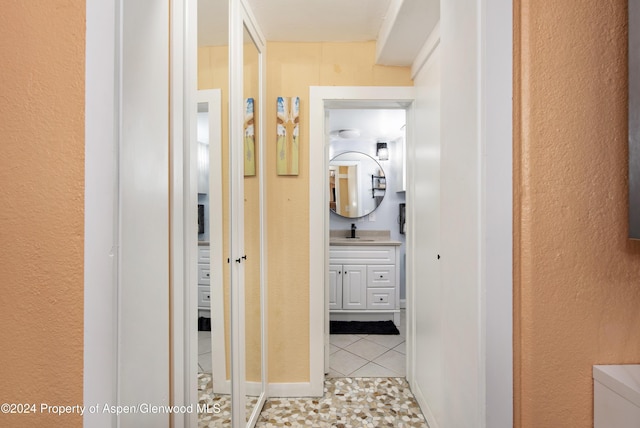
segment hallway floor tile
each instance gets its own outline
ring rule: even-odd
[[[265,428],[290,426],[297,427],[303,426],[312,427],[340,427],[344,428],[361,427],[412,427],[428,428],[424,417],[405,379],[401,378],[327,378],[325,382],[325,393],[323,398],[270,398],[266,403],[256,426]]]

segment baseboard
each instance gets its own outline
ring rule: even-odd
[[[316,396],[310,391],[312,391],[310,382],[302,382],[298,383],[268,383],[268,395],[270,398],[277,397],[281,397],[285,398],[290,397],[311,397]]]
[[[411,390],[426,420],[427,424],[429,428],[440,428],[430,408],[427,403],[423,393],[415,380],[414,382],[411,382]]]
[[[400,299],[399,305],[401,309],[406,309],[406,299]]]
[[[213,392],[217,394],[221,394],[228,395],[231,393],[231,384],[229,380],[225,380],[221,382],[214,382],[213,388]],[[246,395],[259,396],[262,392],[262,384],[259,382],[246,382],[245,387],[245,391]]]

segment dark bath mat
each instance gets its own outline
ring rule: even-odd
[[[391,320],[385,321],[330,321],[330,334],[366,334],[389,335],[400,335],[399,331]]]

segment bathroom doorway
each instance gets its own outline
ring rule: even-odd
[[[312,87],[310,91],[310,159],[323,159],[323,162],[310,162],[310,176],[311,188],[329,188],[330,132],[331,134],[330,111],[338,109],[345,110],[366,109],[374,111],[387,109],[404,111],[406,115],[405,140],[410,144],[413,113],[414,91],[413,87]],[[331,354],[339,351],[331,346],[329,331],[329,283],[331,274],[329,268],[329,247],[331,223],[329,209],[329,192],[317,192],[310,197],[310,265],[311,321],[310,325],[311,379],[312,388],[321,388],[325,377],[325,373],[330,373]],[[409,375],[412,362],[410,352],[412,341],[410,324],[403,330],[406,337],[403,356],[405,375]],[[364,342],[359,346],[367,349],[364,353],[375,354],[382,349]],[[367,360],[360,366],[355,368],[349,374],[355,373],[372,361]],[[401,341],[392,346],[388,343],[384,354],[399,346]],[[411,320],[411,308],[408,304],[406,320]],[[360,364],[363,360],[355,360],[351,367]],[[411,295],[410,285],[406,290],[407,296]],[[346,348],[352,344],[345,344],[348,340],[340,343]],[[402,366],[395,366],[396,370],[402,370]],[[407,195],[410,203],[410,191]],[[399,215],[399,203],[396,209]],[[357,228],[359,222],[354,222]],[[335,341],[334,346],[339,347]]]
[[[405,256],[406,242],[401,212],[406,202],[406,108],[368,108],[328,108],[329,150],[329,315],[330,323],[328,377],[406,377],[406,321]]]

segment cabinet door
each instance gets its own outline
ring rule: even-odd
[[[343,282],[342,286],[343,290],[343,294],[342,309],[366,309],[366,265],[343,265]]]
[[[343,294],[342,279],[343,269],[342,265],[329,265],[329,309],[342,309],[342,302]]]

